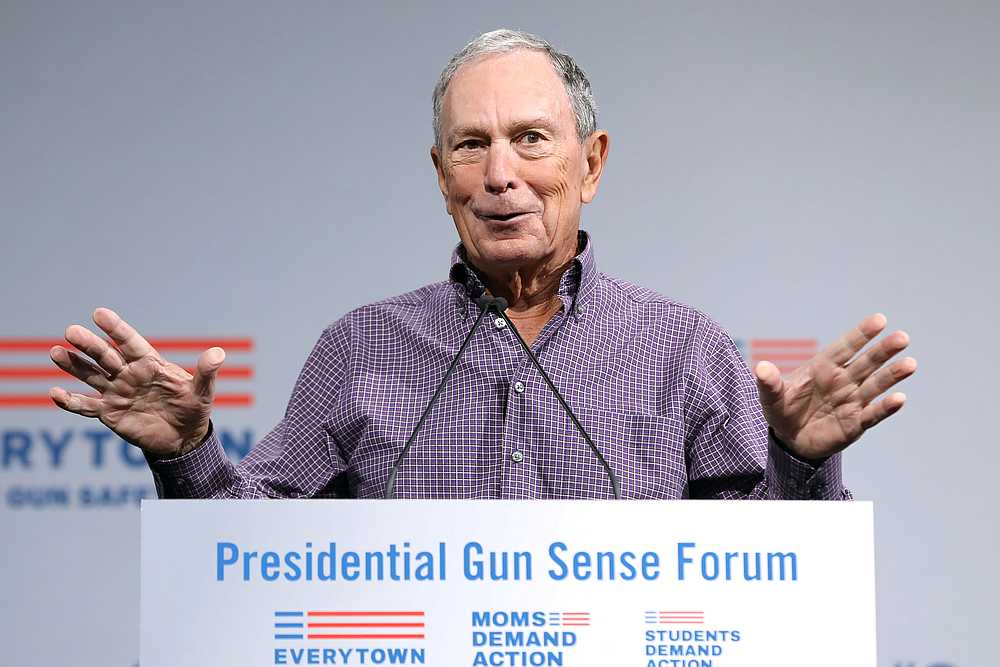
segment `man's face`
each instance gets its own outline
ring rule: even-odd
[[[567,92],[545,53],[522,50],[499,55],[491,55],[461,66],[452,79],[443,100],[441,119],[441,147],[431,149],[442,194],[470,260],[483,271],[509,271],[569,260],[575,253],[581,206],[594,198],[607,149],[607,134],[596,131],[581,147]],[[588,159],[596,140],[600,160]]]

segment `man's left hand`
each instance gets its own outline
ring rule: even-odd
[[[918,363],[912,356],[884,365],[909,345],[909,336],[903,331],[895,331],[859,354],[866,344],[882,332],[887,324],[884,314],[875,314],[866,318],[857,326],[789,375],[783,377],[774,363],[763,361],[756,365],[755,372],[764,415],[779,440],[799,458],[818,461],[846,448],[866,431],[902,408],[906,398],[903,393],[896,392],[878,401],[880,395],[915,372]]]

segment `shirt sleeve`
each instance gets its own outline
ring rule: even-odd
[[[350,352],[346,323],[342,320],[324,331],[309,355],[299,375],[282,420],[236,466],[226,455],[213,427],[205,441],[192,451],[172,459],[148,459],[159,498],[290,498],[335,497],[334,481],[346,468],[339,449],[328,428],[329,418],[341,387],[345,385]]]
[[[801,460],[785,449],[771,434],[759,403],[756,383],[732,339],[713,322],[707,321],[700,326],[692,345],[686,378],[685,413],[689,494],[691,498],[727,499],[844,500],[852,498],[850,492],[843,487],[840,454],[832,456],[819,464]]]

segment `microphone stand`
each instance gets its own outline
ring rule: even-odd
[[[495,300],[491,297],[483,295],[475,299],[481,310],[477,319],[461,345],[459,350],[449,366],[442,380],[439,384],[418,422],[397,458],[390,471],[384,495],[385,499],[393,499],[397,474],[402,464],[433,406],[434,406],[453,372],[468,346],[473,336],[490,310]]]
[[[604,457],[541,365],[537,358],[520,334],[513,322],[508,317],[505,311],[507,306],[506,299],[498,298],[486,306],[488,310],[494,310],[508,325],[515,335],[521,346],[543,378],[548,386],[570,418],[573,423],[603,467],[611,483],[614,497],[617,501],[621,499],[621,494],[619,480]]]
[[[506,314],[507,303],[504,298],[483,295],[475,299],[481,311],[474,324],[464,340],[411,434],[390,470],[384,495],[384,499],[393,499],[397,475],[428,415],[435,404],[478,328],[489,312],[494,312],[506,322],[533,364],[570,418],[573,423],[603,467],[610,481],[615,499],[621,499],[619,480],[603,455],[595,444],[524,340],[514,324]]]

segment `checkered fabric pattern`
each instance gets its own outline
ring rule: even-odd
[[[770,437],[750,372],[729,336],[713,321],[696,310],[597,271],[590,238],[581,231],[579,253],[560,281],[561,310],[544,328],[531,347],[619,478],[624,498],[845,499],[839,454],[817,467],[795,458]],[[458,247],[454,253],[450,279],[354,310],[324,330],[301,371],[282,420],[238,465],[229,460],[213,432],[199,448],[177,458],[150,462],[159,497],[239,498],[382,497],[391,467],[479,312],[472,299],[483,291],[482,279]],[[396,481],[397,498],[611,498],[613,489],[603,469],[502,320],[491,315],[477,333],[403,463]]]

